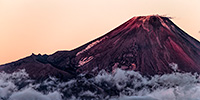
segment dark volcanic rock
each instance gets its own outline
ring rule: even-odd
[[[127,70],[134,70],[139,72],[145,75],[151,75],[169,73],[173,72],[174,70],[173,66],[178,65],[177,71],[184,72],[195,72],[200,73],[200,43],[175,25],[169,18],[156,15],[154,16],[144,16],[134,17],[110,32],[78,48],[71,51],[59,51],[51,55],[33,55],[15,62],[3,65],[0,66],[0,71],[13,72],[19,69],[25,69],[29,73],[32,78],[45,78],[48,76],[54,76],[59,77],[63,79],[68,79],[74,77],[80,73],[84,73],[88,75],[88,77],[95,75],[101,70],[103,69],[109,72],[113,72],[117,68],[121,68]]]
[[[10,63],[3,65],[0,66],[0,70],[3,71],[8,72],[6,73],[11,73],[17,71],[21,69],[25,69],[25,70],[29,75],[32,79],[43,80],[49,77],[50,76],[56,77],[60,78],[64,80],[67,80],[74,77],[75,76],[65,71],[59,69],[53,66],[49,63],[47,62],[45,58],[49,57],[46,55],[45,54],[43,58],[41,55],[36,55],[32,54],[32,55],[23,59],[21,59],[15,62]]]

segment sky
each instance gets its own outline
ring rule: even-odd
[[[200,41],[200,0],[0,0],[0,64],[11,62],[30,55],[33,53],[38,54],[51,54],[59,50],[71,50],[88,42],[106,33],[115,28],[129,19],[135,16],[141,16],[157,14],[166,16],[173,17],[172,21],[187,33],[195,38]]]

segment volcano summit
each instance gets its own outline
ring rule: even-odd
[[[73,50],[69,51],[58,51],[51,55],[32,55],[23,59],[10,63],[0,66],[0,71],[4,71],[10,73],[17,71],[19,69],[25,69],[30,76],[35,79],[42,79],[49,76],[55,76],[64,79],[69,79],[75,77],[81,73],[85,74],[89,77],[96,75],[103,69],[108,72],[114,72],[116,68],[120,68],[126,70],[134,70],[140,72],[141,74],[149,76],[157,74],[161,74],[170,73],[174,71],[185,72],[195,72],[200,73],[200,43],[182,30],[173,23],[168,17],[164,17],[156,15],[150,16],[144,16],[134,17],[118,27],[106,34],[88,43]]]

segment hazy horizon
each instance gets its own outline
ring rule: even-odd
[[[11,62],[27,56],[32,53],[51,54],[59,50],[70,50],[80,46],[98,37],[103,35],[113,29],[125,22],[129,19],[135,16],[141,16],[157,14],[166,16],[173,17],[172,21],[187,33],[195,38],[200,42],[200,5],[199,7],[200,1],[196,0],[172,0],[167,1],[153,0],[150,1],[146,0],[142,0],[138,1],[134,0],[128,0],[124,1],[116,0],[102,0],[100,1],[88,0],[83,1],[73,0],[74,1],[68,0],[6,0],[0,0],[0,47],[1,45],[0,54],[0,64]]]

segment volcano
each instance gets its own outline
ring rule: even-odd
[[[149,16],[142,16],[134,17],[118,27],[104,35],[88,43],[73,50],[69,51],[58,51],[51,55],[38,55],[32,54],[31,56],[21,59],[17,61],[6,64],[0,66],[0,71],[4,71],[8,73],[14,72],[20,69],[25,69],[32,79],[45,79],[45,77],[52,76],[58,77],[64,79],[69,79],[75,77],[80,74],[85,74],[89,77],[97,75],[99,71],[104,70],[111,73],[115,71],[116,68],[120,68],[124,70],[132,70],[137,71],[144,75],[151,76],[157,74],[161,74],[170,73],[175,71],[184,72],[195,72],[200,73],[200,42],[195,39],[186,33],[173,23],[170,18],[157,15],[153,15]]]

